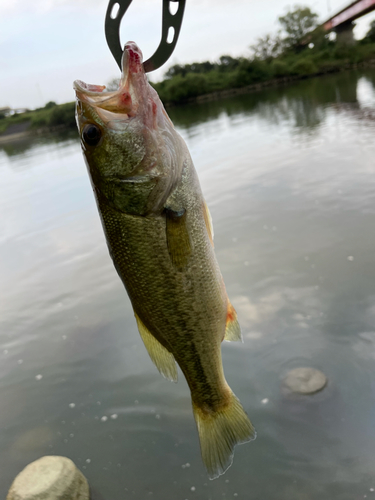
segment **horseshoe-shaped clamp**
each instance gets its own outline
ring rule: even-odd
[[[163,0],[162,29],[162,34],[160,43],[154,54],[147,60],[143,63],[144,71],[147,73],[155,70],[161,67],[169,58],[173,52],[177,42],[182,22],[186,0]],[[123,49],[120,40],[120,27],[121,21],[132,1],[133,0],[110,0],[107,10],[105,21],[105,33],[108,46],[121,70],[121,64]],[[170,4],[177,1],[178,7],[174,14],[171,13]]]

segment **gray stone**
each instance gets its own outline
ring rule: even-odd
[[[71,460],[65,457],[59,456],[44,456],[25,467],[16,477],[8,493],[6,500],[89,500],[89,487],[86,479]]]
[[[291,391],[295,393],[306,394],[312,394],[317,392],[321,390],[326,386],[327,382],[327,377],[320,371],[316,369],[307,367],[300,367],[302,368],[297,368],[290,371],[288,373],[284,379],[284,383]]]

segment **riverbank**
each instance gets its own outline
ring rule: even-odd
[[[348,64],[341,67],[337,67],[305,75],[299,75],[280,77],[239,88],[236,88],[204,94],[187,100],[186,103],[197,103],[210,101],[258,91],[267,88],[281,87],[292,83],[298,81],[312,78],[323,77],[330,74],[352,70],[358,69],[375,68],[375,58],[361,63]],[[173,105],[173,103],[169,103],[169,107]]]
[[[66,103],[59,105],[53,102],[48,102],[45,107],[34,110],[12,115],[8,117],[1,117],[0,122],[0,144],[2,144],[21,139],[33,135],[37,135],[69,129],[76,127],[75,118],[75,102]]]
[[[204,62],[181,66],[176,65],[169,69],[164,80],[153,84],[163,102],[167,105],[174,105],[188,102],[203,101],[226,96],[239,94],[271,86],[284,85],[290,82],[302,79],[314,77],[360,67],[373,67],[375,59],[375,43],[365,42],[359,42],[353,46],[339,46],[324,39],[323,45],[296,51],[289,50],[277,57],[271,57],[260,59],[233,58],[229,56],[222,56],[217,63]]]
[[[299,64],[289,65],[280,59],[269,61],[247,61],[247,73],[242,69],[237,67],[244,63],[240,61],[235,70],[228,71],[232,76],[232,81],[236,82],[236,75],[242,74],[242,82],[246,82],[250,78],[256,79],[252,83],[240,85],[235,85],[225,88],[220,88],[229,83],[231,79],[221,82],[219,89],[213,82],[217,77],[218,72],[220,76],[225,74],[222,69],[218,68],[202,73],[192,73],[180,74],[153,84],[166,108],[188,103],[199,103],[259,91],[265,88],[279,87],[287,85],[299,80],[310,78],[323,77],[328,74],[351,70],[375,67],[375,44],[367,44],[364,51],[354,47],[346,48],[346,55],[351,54],[351,58],[347,57],[342,60],[327,59],[319,65],[313,62],[319,52],[308,54],[313,58],[309,63],[306,56],[298,58]],[[32,135],[40,135],[68,129],[75,129],[76,125],[74,112],[76,103],[71,102],[60,105],[49,103],[43,108],[4,118],[0,120],[0,144],[16,141]],[[211,81],[211,85],[198,85],[202,78]],[[286,67],[289,74],[277,75],[279,71],[286,72]],[[269,68],[263,71],[259,69],[262,65]],[[254,67],[257,63],[258,71],[254,73]],[[296,67],[300,69],[300,73],[296,74]]]

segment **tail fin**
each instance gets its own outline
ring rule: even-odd
[[[238,398],[232,393],[230,403],[224,408],[216,412],[207,413],[193,403],[193,411],[197,426],[200,439],[202,458],[207,470],[210,479],[215,479],[225,472],[232,464],[235,444],[240,444],[255,439],[256,433]]]

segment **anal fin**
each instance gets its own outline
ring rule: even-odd
[[[153,336],[140,319],[136,313],[134,312],[137,323],[138,329],[142,339],[151,359],[161,374],[167,379],[176,382],[178,377],[176,363],[173,355]]]
[[[239,341],[243,342],[240,325],[237,318],[237,314],[234,308],[228,298],[228,304],[226,324],[226,329],[225,331],[224,340],[229,341]]]

